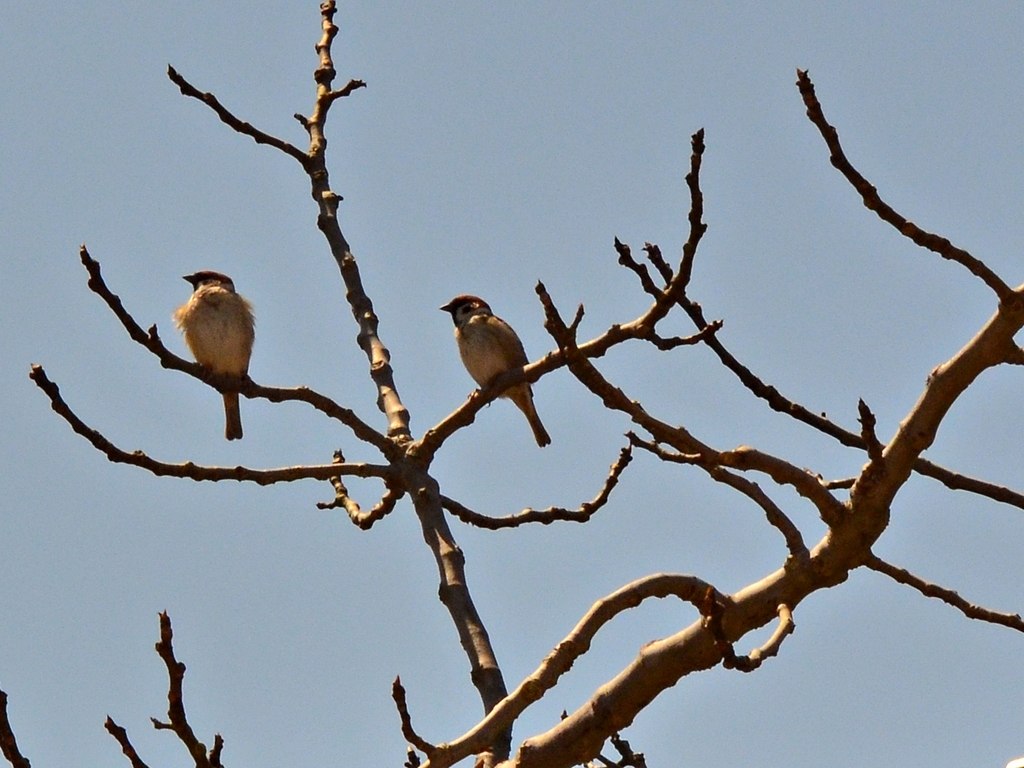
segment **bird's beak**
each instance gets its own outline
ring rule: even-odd
[[[439,308],[442,311],[451,312],[452,308],[452,307],[451,303],[447,303],[449,304],[444,305]]]

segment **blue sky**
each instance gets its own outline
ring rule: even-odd
[[[333,496],[325,482],[261,488],[163,479],[108,462],[56,417],[27,377],[29,363],[42,363],[77,413],[120,445],[167,460],[267,467],[373,455],[304,407],[242,400],[245,440],[225,443],[219,397],[193,380],[161,369],[86,287],[77,247],[85,242],[128,309],[183,353],[169,316],[190,292],[181,275],[208,267],[229,273],[258,312],[252,375],[259,383],[314,386],[383,428],[339,277],[316,225],[305,176],[290,158],[233,133],[166,80],[167,63],[260,128],[301,143],[293,113],[311,108],[318,3],[81,3],[55,8],[8,0],[0,27],[0,555],[0,682],[24,753],[37,765],[113,765],[124,759],[101,723],[114,716],[150,764],[186,765],[183,747],[147,721],[166,712],[164,668],[153,651],[159,610],[172,615],[191,722],[205,740],[224,734],[226,765],[400,765],[404,749],[389,689],[400,673],[420,733],[437,742],[462,734],[480,714],[465,659],[437,594],[435,567],[407,503],[367,534],[314,505]],[[916,399],[930,370],[954,354],[995,310],[990,292],[961,268],[915,247],[869,213],[834,169],[793,85],[796,67],[807,68],[852,161],[899,212],[979,256],[1013,286],[1021,281],[1024,191],[1023,6],[1013,3],[539,3],[341,4],[335,54],[340,79],[363,78],[369,87],[334,106],[329,125],[329,160],[343,224],[378,315],[416,435],[446,415],[472,390],[440,305],[458,293],[478,293],[516,327],[533,359],[551,348],[532,286],[541,279],[566,311],[583,301],[587,336],[635,316],[648,304],[631,275],[616,265],[615,235],[638,251],[646,239],[674,258],[686,236],[688,137],[703,126],[706,223],[690,294],[725,325],[721,338],[753,370],[791,397],[851,428],[862,396],[888,438]],[[1000,766],[1024,752],[1021,635],[974,621],[872,573],[855,572],[847,583],[806,600],[780,656],[749,676],[716,669],[686,679],[657,699],[626,734],[652,765]],[[597,598],[648,572],[691,572],[733,592],[780,566],[786,550],[756,508],[695,472],[637,456],[609,505],[589,523],[493,533],[456,526],[472,589],[510,686],[529,673]],[[511,403],[495,403],[449,444],[434,466],[444,492],[487,514],[578,503],[594,496],[628,429],[561,370],[540,382],[535,398],[554,445],[540,452]],[[635,345],[604,358],[601,370],[650,409],[722,450],[748,443],[835,478],[854,474],[865,460],[756,403],[704,348],[659,355]],[[915,478],[898,496],[877,554],[992,608],[1019,613],[1023,606],[1023,514]],[[1023,489],[1021,371],[988,372],[954,407],[928,456],[946,466]],[[590,654],[516,726],[517,739],[546,729],[633,658],[641,645],[691,623],[691,609],[647,604],[603,630]],[[823,532],[812,510],[786,491],[775,494],[812,542]],[[369,482],[351,489],[367,505],[380,490]]]

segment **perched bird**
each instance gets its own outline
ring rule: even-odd
[[[522,342],[512,328],[504,321],[493,314],[488,304],[480,298],[469,295],[459,295],[439,309],[451,313],[455,327],[454,333],[463,363],[472,378],[481,386],[486,386],[502,373],[526,365],[528,361]],[[523,382],[508,389],[500,396],[510,399],[526,416],[538,446],[543,447],[552,442],[539,418],[533,402],[532,390],[529,383]]]
[[[255,322],[251,304],[237,293],[230,277],[214,271],[200,271],[183,278],[193,285],[194,291],[188,302],[175,311],[174,320],[179,330],[183,333],[186,344],[199,364],[218,374],[240,376],[247,374],[255,334],[254,330]],[[225,436],[228,440],[240,439],[243,435],[240,417],[238,392],[228,392],[223,394],[226,421]]]

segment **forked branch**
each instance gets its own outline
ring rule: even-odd
[[[160,640],[155,647],[158,654],[164,662],[168,673],[168,722],[150,718],[155,729],[173,731],[188,751],[196,768],[222,768],[221,757],[224,743],[220,734],[215,735],[213,748],[209,749],[197,737],[188,722],[183,703],[183,684],[185,665],[175,658],[172,642],[173,636],[170,619],[165,612],[160,614]],[[131,743],[125,729],[108,717],[105,724],[106,729],[118,742],[133,768],[148,768]]]

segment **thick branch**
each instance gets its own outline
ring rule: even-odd
[[[0,689],[0,751],[13,768],[30,768],[30,761],[20,753],[7,713],[7,702],[8,698],[6,692]]]
[[[986,283],[996,294],[1001,302],[1013,299],[1013,290],[987,266],[964,249],[956,247],[945,238],[922,230],[897,212],[880,198],[876,189],[854,168],[845,155],[840,143],[837,130],[827,122],[811,81],[806,71],[797,70],[797,84],[806,107],[808,117],[820,132],[829,150],[832,165],[842,173],[860,195],[864,205],[914,243],[935,253],[946,259],[959,263]]]
[[[466,757],[488,747],[502,730],[510,726],[526,708],[538,700],[557,683],[558,679],[571,668],[575,660],[587,652],[597,631],[621,612],[636,607],[649,598],[663,598],[673,596],[690,603],[699,609],[705,596],[713,587],[697,577],[677,574],[657,574],[640,579],[597,601],[575,627],[544,660],[535,672],[524,680],[517,689],[492,709],[488,716],[467,733],[450,743],[439,745],[424,768],[445,768]]]
[[[913,470],[921,453],[932,444],[943,418],[956,400],[985,369],[1002,364],[1008,349],[1015,347],[1013,338],[1024,324],[1024,285],[1014,293],[1015,299],[1001,302],[995,314],[975,337],[950,360],[934,370],[917,402],[883,451],[883,463],[879,472],[863,473],[850,492],[850,504],[854,513],[863,508],[879,510],[888,508],[899,489]],[[865,530],[872,541],[876,533],[872,530]],[[883,518],[875,520],[884,527]]]
[[[416,490],[411,493],[424,538],[434,555],[440,577],[439,598],[448,610],[459,635],[460,642],[471,664],[471,678],[481,697],[485,713],[490,712],[507,694],[505,683],[486,629],[476,609],[466,582],[465,558],[452,535],[443,511],[436,481],[424,472],[406,464],[405,487]],[[501,761],[508,755],[511,747],[511,729],[510,725],[492,739],[493,753],[491,757]]]
[[[866,567],[888,576],[899,583],[912,587],[927,597],[936,598],[956,608],[969,618],[1001,625],[1024,633],[1024,621],[1019,614],[1000,613],[971,603],[963,598],[956,592],[925,580],[902,568],[890,564],[871,553],[865,561]]]
[[[622,473],[629,464],[632,458],[631,448],[627,446],[622,449],[618,458],[612,465],[603,486],[594,499],[583,503],[579,508],[572,510],[556,507],[550,507],[544,510],[536,510],[528,508],[518,513],[496,518],[480,514],[445,496],[441,496],[441,503],[449,512],[465,523],[490,530],[516,527],[528,523],[537,522],[547,525],[556,521],[565,521],[585,523],[601,508],[606,504]]]

